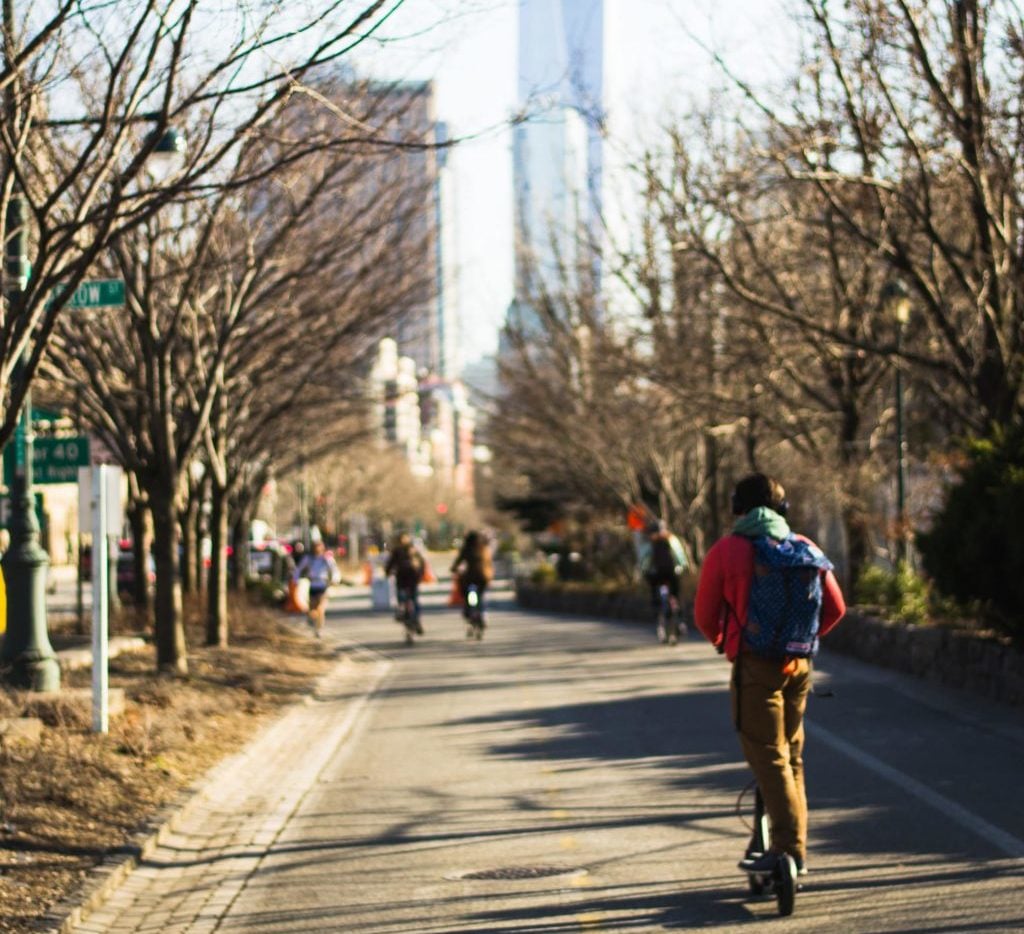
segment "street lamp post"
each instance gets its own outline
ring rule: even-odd
[[[50,560],[40,544],[40,529],[34,506],[33,467],[33,432],[31,414],[31,394],[26,392],[15,430],[14,445],[14,469],[10,492],[10,547],[1,560],[7,589],[7,625],[0,661],[10,666],[9,682],[16,686],[35,691],[58,690],[60,680],[59,664],[48,638],[45,607],[46,571]],[[28,277],[27,222],[24,197],[15,194],[9,200],[5,222],[5,272],[8,308],[18,308],[23,300]],[[18,383],[24,379],[26,350],[15,366],[14,382]]]
[[[904,284],[899,279],[889,282],[883,291],[883,302],[886,310],[896,323],[895,340],[896,363],[895,368],[897,499],[897,545],[896,552],[897,562],[900,566],[907,561],[907,533],[905,483],[905,463],[906,445],[904,435],[904,415],[901,353],[903,332],[909,318],[911,308],[909,294]]]
[[[46,580],[49,557],[40,544],[40,527],[36,516],[33,465],[34,450],[30,391],[26,391],[16,427],[14,441],[14,468],[10,494],[10,546],[1,559],[7,594],[7,625],[0,654],[0,663],[10,667],[5,679],[14,686],[38,692],[58,690],[60,683],[59,665],[48,637],[46,610]],[[28,221],[24,195],[14,192],[9,199],[4,224],[6,246],[4,259],[8,314],[22,306],[30,267],[28,252]],[[181,158],[186,151],[184,136],[169,127],[154,144],[152,153],[158,163]],[[27,349],[15,364],[13,382],[20,385],[26,378]],[[64,122],[92,123],[97,121],[52,121],[56,124]],[[154,115],[144,115],[138,119],[154,119]]]

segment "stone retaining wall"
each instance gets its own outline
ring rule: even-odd
[[[593,616],[634,622],[653,623],[652,609],[648,597],[639,593],[593,591],[574,588],[570,590],[545,588],[518,581],[515,586],[518,605],[524,608],[551,612]],[[690,617],[690,608],[686,607],[683,614],[686,619]]]
[[[1024,652],[994,640],[980,637],[970,632],[942,627],[920,627],[878,619],[851,612],[825,640],[828,650],[919,677],[940,685],[960,689],[1006,704],[1024,706]],[[646,623],[651,623],[652,615],[648,600],[639,594],[541,588],[524,582],[516,582],[517,603],[523,608]],[[692,607],[686,605],[683,616],[692,619]]]
[[[864,661],[910,674],[943,686],[955,688],[1011,705],[1024,706],[1024,652],[990,638],[981,637],[969,631],[937,626],[914,626],[851,613],[824,641],[829,650],[855,657]]]

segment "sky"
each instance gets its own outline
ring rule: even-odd
[[[512,154],[508,118],[516,109],[518,0],[406,0],[379,40],[361,48],[356,67],[376,77],[435,81],[438,118],[448,123],[451,134],[463,140],[451,154],[454,188],[461,357],[465,364],[494,351],[513,287]],[[609,115],[609,136],[606,146],[606,180],[613,180],[634,152],[658,139],[659,128],[721,80],[712,64],[709,49],[719,50],[736,70],[756,83],[783,68],[793,46],[793,30],[778,0],[605,0],[606,109]]]

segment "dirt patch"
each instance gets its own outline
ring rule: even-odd
[[[332,663],[327,653],[304,633],[286,624],[278,612],[245,603],[232,608],[230,649],[202,647],[203,632],[195,618],[188,627],[190,676],[182,680],[156,676],[152,650],[123,654],[110,661],[110,685],[125,690],[126,712],[112,721],[109,735],[101,736],[89,732],[89,724],[69,714],[46,726],[39,746],[0,746],[0,933],[39,930],[39,920],[50,907],[76,890],[88,870],[129,842],[156,814],[221,758],[237,749],[282,706],[300,697]],[[24,695],[0,690],[0,716],[19,716],[23,709]],[[89,671],[64,673],[63,686],[88,687]]]

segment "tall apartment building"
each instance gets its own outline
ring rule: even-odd
[[[434,477],[448,483],[456,495],[470,497],[473,493],[473,460],[475,411],[461,382],[444,380],[438,376],[417,376],[415,360],[400,354],[399,344],[388,337],[380,342],[369,376],[371,392],[376,401],[376,414],[381,440],[401,449],[415,476]]]
[[[338,229],[338,246],[350,257],[354,294],[371,309],[379,328],[375,338],[392,337],[398,342],[401,354],[413,358],[417,372],[453,376],[457,335],[456,290],[454,286],[454,231],[453,187],[446,157],[447,128],[437,120],[435,87],[430,81],[361,80],[347,70],[322,73],[309,81],[316,94],[294,96],[279,131],[284,140],[308,139],[324,145],[311,179],[327,166],[330,172],[331,199],[323,198],[313,222]],[[258,215],[270,198],[254,198],[254,214]],[[271,147],[267,159],[277,156]]]
[[[437,120],[435,88],[432,82],[376,82],[368,83],[365,93],[372,102],[370,123],[381,142],[382,158],[381,186],[405,185],[418,209],[409,221],[415,226],[408,241],[419,255],[417,266],[424,272],[423,283],[409,294],[406,307],[396,309],[389,335],[397,341],[401,354],[414,360],[418,373],[449,377],[455,376],[457,340],[456,290],[454,286],[454,217],[452,180],[444,146],[448,139],[447,125]]]

